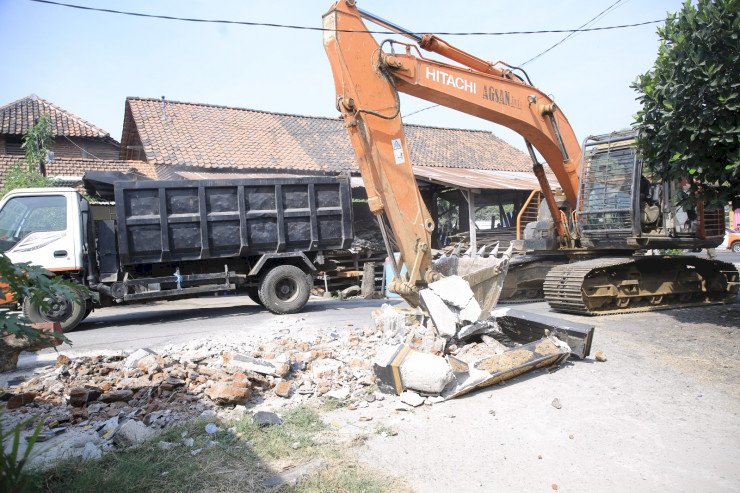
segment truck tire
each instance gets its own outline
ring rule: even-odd
[[[292,265],[278,265],[269,270],[261,280],[259,288],[259,298],[266,309],[275,314],[289,314],[298,312],[304,307],[310,295],[310,289],[309,276],[301,269]]]
[[[59,322],[63,333],[74,331],[87,314],[87,304],[85,300],[80,299],[72,300],[62,297],[57,298],[48,300],[48,306],[44,308],[33,302],[28,297],[24,300],[22,309],[25,317],[33,323]]]
[[[257,287],[251,287],[246,289],[246,293],[249,298],[258,305],[263,307],[264,306],[259,296],[259,288]]]
[[[87,300],[86,305],[85,311],[84,313],[83,320],[87,318],[92,312],[94,308],[93,302],[91,300]]]

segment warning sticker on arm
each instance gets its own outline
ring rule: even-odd
[[[393,150],[394,154],[395,164],[401,164],[405,163],[405,158],[402,144],[401,139],[392,139],[391,143],[392,143]]]

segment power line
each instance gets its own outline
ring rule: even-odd
[[[440,106],[439,104],[432,104],[434,105],[427,106],[418,110],[412,112],[406,115],[402,115],[402,118],[406,118],[414,115],[421,112]]]
[[[224,24],[292,29],[299,30],[349,32],[379,34],[397,34],[391,31],[336,30],[319,27],[257,22],[215,19],[190,18],[165,15],[159,15],[92,7],[46,0],[28,0],[33,2],[82,10],[147,18],[166,20],[201,23]],[[485,32],[436,32],[432,34],[450,36],[491,36],[560,33],[571,33],[609,30],[642,26],[662,22],[664,20],[652,20],[637,23],[582,29],[566,29],[523,31]]]
[[[614,8],[624,0],[617,0],[608,7],[600,12],[595,16],[574,30],[557,42],[545,50],[524,62],[518,65],[521,67],[542,56],[561,44],[578,32],[581,32],[594,30],[598,30],[598,28],[594,28],[582,29],[594,22]]]

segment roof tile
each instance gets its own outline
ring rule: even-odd
[[[135,125],[148,162],[157,165],[194,166],[204,168],[239,169],[292,170],[323,172],[358,172],[353,152],[342,121],[338,119],[275,113],[231,107],[144,98],[129,97],[125,103],[132,119],[125,118],[124,126]],[[487,131],[468,130],[408,125],[404,125],[412,163],[425,166],[514,171],[531,171],[531,163],[527,155]],[[131,128],[124,128],[123,136],[132,135]],[[124,137],[123,147],[129,144]]]
[[[40,116],[45,114],[49,117],[53,132],[56,136],[101,138],[113,140],[106,131],[36,95],[31,95],[0,107],[0,134],[23,135],[35,122]]]

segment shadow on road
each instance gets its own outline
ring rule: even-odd
[[[706,306],[681,309],[663,310],[664,314],[674,319],[681,324],[710,323],[719,327],[740,329],[740,303],[737,302],[725,305],[710,305]]]
[[[174,322],[212,318],[234,317],[260,314],[268,316],[281,316],[272,314],[261,306],[253,304],[240,304],[232,306],[221,306],[207,307],[190,305],[184,308],[174,307],[170,309],[159,309],[150,305],[131,305],[132,310],[124,313],[116,312],[102,308],[92,317],[78,326],[75,332],[83,332],[113,325],[120,326],[140,325],[151,323]],[[324,300],[310,301],[303,310],[296,315],[345,310],[365,307],[369,310],[379,307],[386,302],[392,305],[403,303],[401,300],[349,300],[345,301],[333,300]]]

